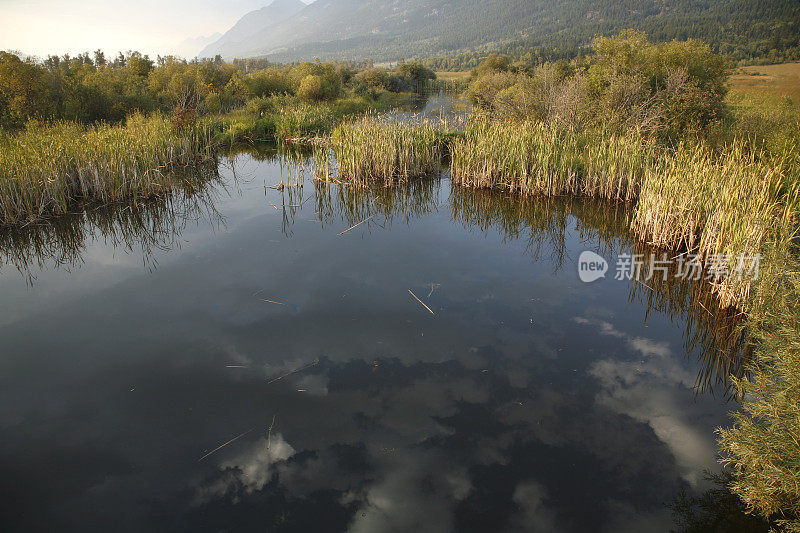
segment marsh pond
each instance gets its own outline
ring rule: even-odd
[[[706,474],[719,472],[714,431],[738,405],[726,376],[740,373],[747,354],[738,352],[735,325],[705,299],[703,286],[688,281],[646,282],[614,278],[618,257],[642,249],[625,231],[625,206],[555,199],[524,199],[507,194],[451,187],[448,175],[391,188],[315,182],[306,165],[268,146],[224,155],[206,187],[128,206],[93,207],[48,223],[0,232],[0,485],[3,531],[664,531],[675,527],[674,502],[699,497],[714,486]],[[577,258],[587,249],[605,258],[611,267],[606,277],[587,284],[578,277]]]

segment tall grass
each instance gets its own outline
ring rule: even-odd
[[[555,196],[563,195],[596,197],[629,202],[634,208],[629,228],[640,238],[653,245],[698,254],[709,264],[723,256],[726,261],[755,256],[776,243],[788,244],[796,217],[799,191],[790,160],[766,156],[735,141],[726,146],[718,153],[698,143],[683,143],[668,149],[634,132],[624,136],[594,132],[578,132],[539,122],[493,122],[477,121],[462,137],[454,139],[450,148],[453,183],[469,187],[506,189],[534,195]],[[718,271],[717,292],[725,306],[744,302],[750,295],[750,281]]]
[[[125,198],[134,199],[152,196],[186,181],[180,174],[181,169],[212,159],[213,153],[210,131],[202,126],[189,126],[176,131],[170,121],[160,116],[146,117],[137,114],[130,117],[124,126],[102,125],[86,129],[78,125],[68,123],[42,124],[31,123],[25,130],[16,135],[0,134],[0,224],[27,223],[47,216],[67,213],[75,201],[92,201],[107,203]]]
[[[640,136],[622,137],[614,135],[589,135],[542,122],[500,122],[477,120],[466,131],[466,135],[454,139],[450,147],[452,180],[457,184],[470,187],[489,188],[500,187],[525,193],[549,196],[568,195],[586,195],[615,200],[631,201],[636,197],[640,180],[648,161],[653,157],[653,144]]]
[[[407,181],[413,178],[438,174],[441,168],[443,135],[427,121],[412,125],[398,122],[383,122],[374,117],[367,116],[360,120],[340,125],[333,132],[329,141],[329,146],[335,156],[340,179],[364,182],[374,179],[380,180],[387,184]],[[329,176],[330,153],[324,150],[316,150],[316,171],[318,176]]]
[[[579,150],[577,137],[570,133],[542,123],[524,123],[517,129],[506,128],[504,123],[477,121],[467,129],[463,138],[455,139],[450,147],[452,179],[454,183],[468,187],[501,188],[548,196],[577,193],[580,162],[576,156]]]

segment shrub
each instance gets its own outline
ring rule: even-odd
[[[324,98],[323,85],[321,77],[314,75],[307,75],[301,82],[297,92],[298,97],[310,102],[319,101]]]

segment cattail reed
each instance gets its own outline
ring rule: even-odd
[[[425,122],[414,125],[391,122],[382,122],[373,117],[365,117],[360,121],[344,124],[335,129],[330,140],[330,147],[337,160],[340,179],[364,182],[373,179],[381,180],[386,184],[404,182],[416,177],[435,175],[440,171],[442,134],[429,123]],[[325,169],[329,162],[321,151],[319,154],[317,175],[327,175]]]
[[[210,131],[202,125],[190,126],[176,130],[168,119],[158,116],[147,118],[139,114],[129,117],[125,126],[102,125],[85,129],[77,124],[59,123],[44,125],[31,123],[25,130],[16,135],[0,134],[0,224],[26,223],[45,217],[68,212],[70,205],[79,200],[107,203],[126,198],[148,197],[165,191],[184,181],[179,175],[182,168],[209,160],[214,156]]]
[[[329,179],[332,153],[338,163],[340,179],[362,182],[372,178],[391,183],[437,172],[440,158],[449,150],[452,183],[466,187],[512,190],[528,195],[593,197],[628,203],[632,208],[628,223],[633,234],[652,245],[699,255],[706,264],[719,255],[733,261],[762,254],[766,246],[788,246],[796,217],[799,191],[790,159],[767,158],[740,143],[733,143],[717,153],[698,143],[683,143],[669,149],[636,131],[621,135],[599,131],[577,131],[542,122],[491,121],[481,118],[472,121],[463,131],[454,136],[423,123],[415,125],[383,122],[370,118],[336,128],[330,142],[331,151],[319,149],[315,157],[318,178]],[[715,290],[723,305],[738,305],[750,296],[750,281],[725,274],[715,281]]]

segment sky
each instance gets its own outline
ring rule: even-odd
[[[109,57],[119,51],[138,50],[151,56],[173,54],[189,55],[185,39],[212,35],[217,32],[224,33],[245,13],[268,5],[273,0],[137,0],[133,2],[86,0],[0,0],[0,50],[16,50],[25,54],[45,57],[50,54],[73,54],[103,49]]]

